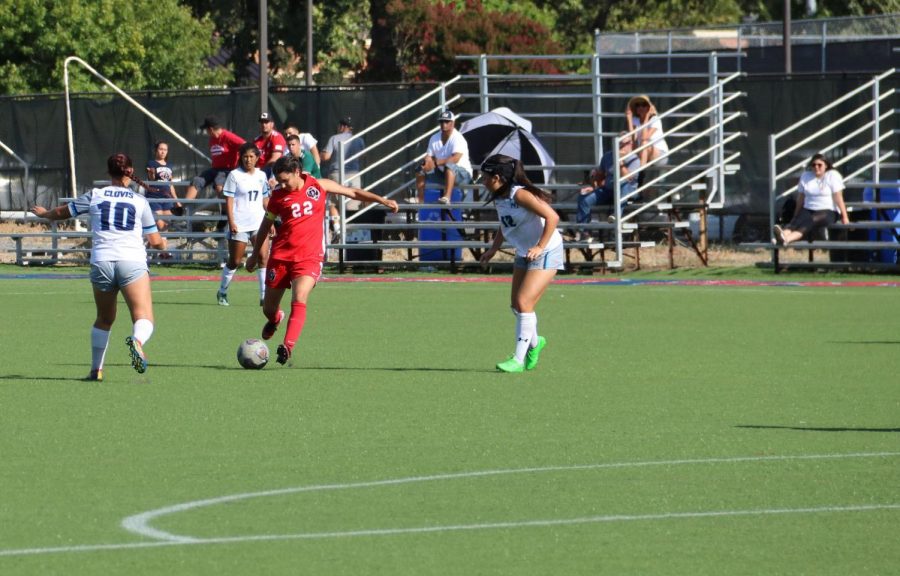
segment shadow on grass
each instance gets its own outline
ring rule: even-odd
[[[900,345],[900,341],[834,341],[830,344],[855,345]]]
[[[735,428],[760,429],[777,429],[803,431],[824,432],[871,432],[894,433],[900,432],[900,428],[873,428],[851,427],[813,427],[791,426],[769,425],[736,425]]]

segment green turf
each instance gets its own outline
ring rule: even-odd
[[[513,350],[507,283],[323,283],[312,294],[307,324],[290,368],[273,364],[258,372],[239,369],[234,352],[241,339],[258,335],[262,322],[253,281],[233,284],[229,309],[215,305],[216,282],[155,281],[156,333],[146,347],[151,366],[144,376],[132,372],[123,340],[131,327],[123,305],[113,332],[103,384],[80,382],[88,369],[93,304],[87,280],[0,280],[0,574],[162,574],[461,574],[890,574],[900,565],[900,337],[897,287],[849,288],[553,285],[539,305],[539,328],[549,341],[535,372],[501,375],[492,368]],[[202,499],[279,490],[285,491],[167,514],[149,522],[154,529],[206,541],[160,546],[86,550],[77,547],[159,542],[122,529],[124,517]]]

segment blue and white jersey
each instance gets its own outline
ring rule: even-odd
[[[173,172],[171,167],[156,160],[152,160],[147,163],[147,169],[153,170],[155,174],[154,181],[169,182],[173,181]],[[152,180],[149,185],[151,189],[148,194],[150,196],[170,198],[170,184],[161,185],[152,183]]]
[[[96,188],[69,203],[68,207],[72,218],[89,212],[92,235],[91,263],[110,261],[146,261],[147,256],[142,235],[153,233],[158,231],[152,211],[147,200],[142,195],[135,193],[131,189],[117,186],[109,186],[102,188]]]
[[[515,201],[516,196],[523,188],[519,186],[512,186],[509,198],[498,198],[495,203],[504,238],[515,247],[517,256],[526,257],[529,249],[535,246],[539,241],[544,231],[545,219],[533,212],[518,205]],[[562,243],[562,238],[558,230],[554,231],[545,251],[553,249]],[[529,190],[524,190],[522,194],[530,194]]]
[[[256,232],[265,214],[262,199],[270,196],[270,190],[265,172],[257,168],[252,174],[239,167],[229,173],[223,188],[223,195],[234,198],[233,212],[234,220],[239,232]]]

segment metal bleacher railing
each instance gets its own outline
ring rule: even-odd
[[[897,128],[897,111],[896,69],[890,69],[769,137],[769,227],[772,232],[780,214],[783,203],[797,192],[797,179],[813,153],[819,152],[833,159],[833,166],[842,173],[845,183],[844,200],[853,220],[850,225],[834,224],[827,229],[842,237],[849,230],[862,231],[888,229],[900,230],[900,225],[889,218],[864,219],[875,212],[900,208],[900,203],[881,201],[881,190],[889,188],[896,189],[900,184],[897,179],[898,168],[897,157],[900,146],[900,132]],[[892,264],[867,261],[873,250],[900,250],[895,231],[893,241],[862,238],[854,240],[836,240],[826,235],[826,239],[797,242],[787,247],[774,244],[750,243],[745,245],[772,250],[772,265],[778,271],[786,267],[877,268],[897,268],[896,255]],[[809,250],[808,262],[787,265],[779,261],[780,252],[791,249]],[[828,264],[813,262],[813,251],[817,249],[831,252],[832,258]],[[849,110],[823,127],[820,119],[834,116],[834,110]],[[841,136],[837,139],[829,140],[835,131]],[[856,218],[854,213],[862,215],[862,219]]]

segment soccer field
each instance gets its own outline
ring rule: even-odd
[[[639,282],[555,283],[538,307],[539,331],[549,341],[536,370],[522,374],[498,374],[493,366],[513,351],[514,337],[507,279],[439,278],[369,282],[357,277],[321,283],[311,296],[307,324],[290,365],[243,371],[234,357],[240,340],[258,336],[263,322],[254,281],[234,282],[228,308],[215,305],[216,280],[156,280],[153,285],[157,330],[145,348],[151,367],[143,376],[132,371],[124,341],[132,325],[123,304],[113,331],[102,383],[86,382],[94,307],[87,279],[0,278],[0,575],[383,574],[387,575],[558,574],[892,574],[900,562],[900,285]]]

